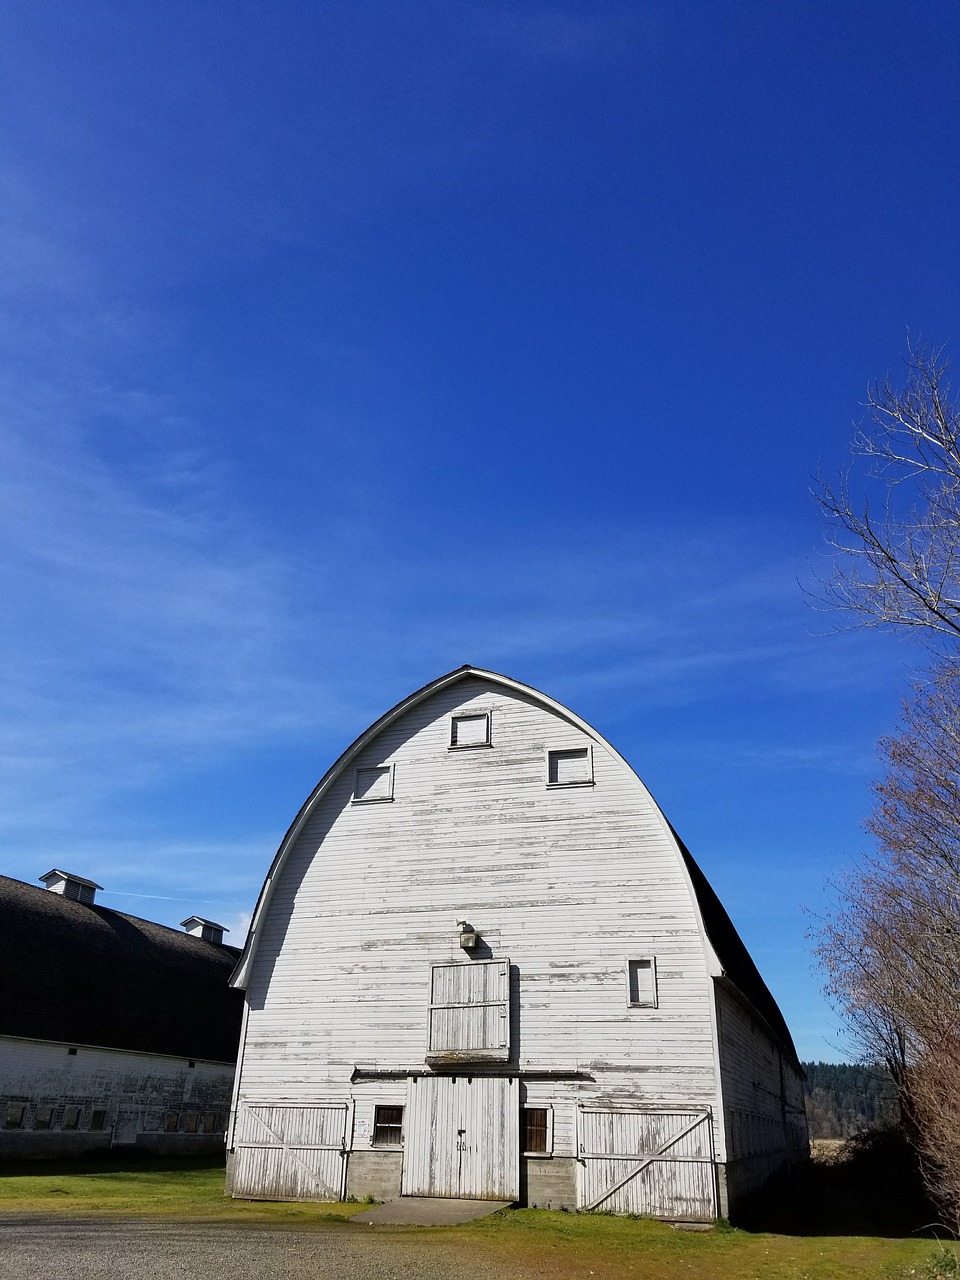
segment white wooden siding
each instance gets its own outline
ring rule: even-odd
[[[790,1060],[764,1029],[729,991],[718,984],[716,996],[719,1051],[726,1135],[726,1157],[731,1160],[768,1156],[786,1149],[797,1155],[804,1150],[807,1142],[802,1079]]]
[[[226,1122],[234,1074],[233,1066],[201,1060],[186,1060],[159,1055],[0,1036],[0,1110],[11,1100],[29,1103],[24,1131],[32,1130],[37,1105],[53,1106],[53,1123],[49,1132],[61,1130],[64,1107],[80,1107],[82,1128],[87,1129],[92,1110],[106,1110],[105,1131],[112,1132],[114,1143],[132,1142],[141,1134],[163,1134],[167,1113],[214,1114]]]

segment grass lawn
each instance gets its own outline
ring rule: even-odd
[[[722,1227],[710,1233],[687,1233],[660,1222],[599,1216],[518,1210],[456,1230],[464,1237],[538,1264],[539,1273],[558,1277],[615,1277],[627,1280],[845,1280],[864,1277],[915,1280],[932,1280],[937,1273],[926,1266],[938,1246],[929,1239],[835,1236],[799,1236],[752,1232]]]
[[[457,1228],[380,1228],[442,1234],[447,1243],[456,1238],[490,1256],[521,1265],[529,1261],[532,1275],[559,1280],[618,1280],[841,1280],[863,1277],[934,1280],[938,1269],[930,1263],[938,1247],[933,1239],[885,1233],[841,1234],[832,1222],[822,1234],[810,1229],[816,1224],[799,1222],[796,1229],[776,1232],[734,1229],[722,1225],[710,1232],[684,1232],[655,1221],[515,1209]],[[167,1159],[121,1165],[105,1160],[39,1166],[20,1166],[0,1172],[0,1218],[101,1215],[319,1229],[359,1230],[347,1222],[364,1205],[243,1202],[223,1198],[223,1166]],[[953,1280],[960,1272],[947,1270]]]
[[[366,1206],[339,1202],[328,1204],[240,1201],[224,1197],[224,1169],[222,1161],[212,1164],[172,1159],[137,1160],[123,1165],[114,1159],[80,1160],[0,1166],[0,1217],[46,1215],[171,1217],[180,1220],[274,1222],[301,1225],[343,1220]]]

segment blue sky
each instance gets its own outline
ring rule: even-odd
[[[905,679],[924,653],[873,633],[842,633],[803,599],[824,545],[809,476],[842,468],[870,379],[900,370],[907,332],[935,343],[957,341],[960,12],[945,4],[469,3],[40,3],[10,3],[0,17],[0,350],[0,517],[3,872],[31,881],[55,864],[99,880],[104,903],[175,925],[194,910],[242,931],[279,838],[315,781],[358,731],[414,688],[462,662],[499,669],[560,699],[597,726],[634,764],[716,886],[785,1011],[803,1057],[838,1058],[842,1043],[804,938],[830,879],[861,849],[877,736],[893,727]]]

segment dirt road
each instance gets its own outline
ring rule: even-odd
[[[0,1280],[197,1280],[379,1280],[464,1280],[464,1276],[477,1275],[487,1280],[536,1280],[537,1272],[526,1265],[521,1270],[440,1233],[408,1232],[336,1224],[312,1231],[212,1224],[176,1224],[126,1220],[16,1220],[0,1221]]]

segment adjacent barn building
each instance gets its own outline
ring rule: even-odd
[[[222,944],[223,927],[196,916],[184,922],[185,933],[98,905],[95,882],[56,869],[44,875],[45,890],[3,876],[0,882],[0,1158],[69,1155],[123,1145],[173,1153],[222,1149],[239,1039],[242,999],[228,984],[240,950]]]
[[[784,1019],[718,899],[635,772],[595,730],[553,699],[502,675],[465,666],[430,683],[381,717],[328,771],[297,815],[269,871],[234,982],[246,991],[244,1027],[228,1144],[232,1194],[243,1197],[313,1199],[400,1195],[470,1197],[697,1220],[726,1214],[737,1197],[807,1150],[801,1069]]]

